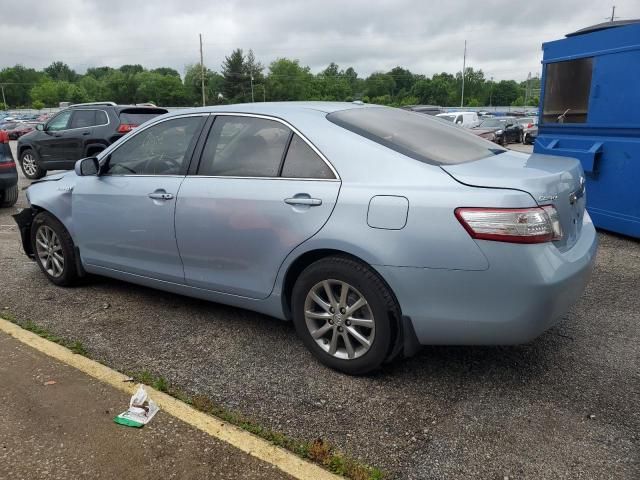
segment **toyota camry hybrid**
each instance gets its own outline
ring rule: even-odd
[[[584,173],[576,159],[512,152],[458,128],[416,112],[370,105],[307,102],[303,103],[269,103],[212,107],[170,113],[151,120],[97,155],[77,161],[74,171],[42,178],[27,189],[29,207],[16,215],[25,251],[54,285],[69,286],[86,274],[95,274],[257,311],[292,322],[306,347],[324,364],[350,374],[364,374],[395,358],[412,354],[420,344],[486,345],[517,344],[534,339],[560,318],[581,295],[589,278],[597,247],[596,231],[585,208]]]

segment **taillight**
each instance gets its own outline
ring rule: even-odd
[[[0,144],[4,144],[9,143],[9,137],[7,131],[1,130],[0,131]]]
[[[129,132],[138,126],[139,125],[129,124],[120,124],[117,130],[120,133],[125,133]]]
[[[14,161],[11,161],[7,162],[0,162],[0,170],[6,169],[10,169],[15,168],[16,165]]]
[[[533,128],[533,124],[531,123],[530,122],[527,126],[527,128]]]
[[[541,207],[518,209],[476,208],[456,208],[455,215],[472,238],[479,239],[515,243],[542,243],[562,239],[562,232],[557,211],[552,205]]]

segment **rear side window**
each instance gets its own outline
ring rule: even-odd
[[[219,116],[215,120],[206,142],[198,174],[209,176],[264,177],[277,177],[281,162],[291,133],[290,129],[276,121],[253,117]]]
[[[141,108],[132,108],[123,110],[119,112],[120,123],[134,126],[138,126],[155,117],[167,113],[167,110],[163,109]]]
[[[546,64],[543,116],[543,123],[585,123],[587,118],[593,66],[592,57],[574,60]]]
[[[506,151],[493,143],[482,139],[460,128],[428,116],[399,109],[384,107],[368,107],[337,111],[326,116],[328,120],[346,129],[416,160],[433,165],[451,165],[473,161]]]
[[[330,179],[335,178],[330,168],[315,152],[312,148],[297,135],[294,134],[286,156],[281,176],[288,178],[307,178]]]
[[[95,122],[95,110],[77,110],[73,112],[71,122],[69,128],[79,128],[92,126]]]

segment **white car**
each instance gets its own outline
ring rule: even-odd
[[[473,128],[479,125],[480,121],[477,112],[450,112],[436,115],[436,116],[445,120],[450,121],[456,124],[465,128]]]

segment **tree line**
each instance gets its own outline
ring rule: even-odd
[[[110,100],[120,104],[152,102],[164,106],[197,106],[202,104],[201,84],[204,76],[206,104],[210,105],[259,101],[323,100],[328,101],[347,101],[360,100],[370,103],[398,106],[421,104],[448,106],[460,106],[462,73],[439,73],[428,77],[398,66],[387,72],[376,72],[363,78],[351,67],[344,69],[332,62],[323,70],[314,74],[308,66],[301,65],[299,60],[284,58],[276,59],[266,69],[255,57],[252,50],[235,49],[223,62],[219,72],[196,64],[186,66],[183,77],[176,69],[166,67],[147,69],[138,64],[126,65],[116,68],[106,66],[90,68],[81,75],[62,62],[56,61],[42,70],[17,65],[0,70],[0,85],[3,89],[7,106],[0,97],[0,107],[10,108],[27,107],[38,108],[59,106],[59,102],[79,103]],[[496,82],[486,78],[484,72],[470,67],[465,70],[464,104],[468,106],[509,105],[520,106],[525,104],[537,106],[540,81],[538,77],[522,82],[503,80]]]

